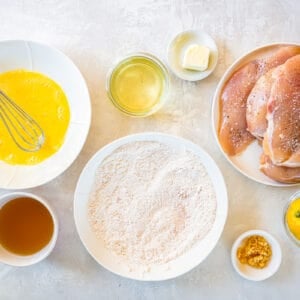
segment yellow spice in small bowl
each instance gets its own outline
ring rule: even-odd
[[[272,255],[272,251],[271,247],[265,238],[261,236],[257,235],[254,235],[249,237],[243,242],[242,246],[238,248],[237,253],[237,257],[239,261],[243,264],[247,264],[252,267],[261,269],[267,266],[270,260]]]

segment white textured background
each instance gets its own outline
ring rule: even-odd
[[[0,264],[0,299],[192,299],[299,299],[300,259],[300,250],[289,241],[285,234],[282,222],[283,208],[288,198],[297,188],[280,189],[262,186],[247,179],[234,170],[223,158],[213,138],[210,123],[210,107],[214,90],[225,69],[237,58],[253,48],[271,42],[300,42],[300,2],[296,0],[277,1],[221,0],[216,1],[202,0],[148,0],[98,0],[51,0],[47,1],[35,0],[20,1],[0,0],[0,39],[30,39],[50,44],[60,49],[73,59],[85,77],[91,94],[93,110],[92,126],[86,145],[76,162],[60,177],[48,184],[32,191],[46,197],[57,211],[61,227],[57,245],[53,253],[44,261],[31,267],[15,268]],[[119,137],[142,131],[160,131],[178,135],[190,139],[207,150],[218,163],[226,179],[229,193],[229,213],[224,232],[215,249],[201,265],[182,277],[164,282],[146,283],[127,280],[112,274],[96,264],[83,247],[76,232],[72,213],[73,195],[77,179],[84,165],[99,148]],[[169,103],[160,113],[145,119],[134,119],[121,115],[110,103],[105,92],[105,76],[112,63],[126,54],[135,51],[145,51],[153,53],[165,61],[168,42],[177,32],[191,28],[203,28],[216,40],[220,55],[219,63],[213,75],[198,83],[184,82],[173,77],[173,89]],[[253,228],[264,229],[275,235],[281,244],[283,252],[282,266],[276,275],[264,282],[256,283],[244,280],[233,270],[230,260],[230,248],[235,238],[244,231]]]

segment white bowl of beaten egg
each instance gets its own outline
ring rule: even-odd
[[[55,178],[67,169],[76,158],[84,145],[90,127],[91,111],[89,93],[84,79],[78,69],[70,59],[61,52],[49,46],[30,41],[15,40],[17,41],[0,41],[0,89],[13,100],[34,119],[39,123],[45,133],[45,142],[40,150],[30,153],[20,150],[13,142],[0,117],[0,130],[1,134],[0,143],[0,188],[13,189],[31,188],[45,183]]]

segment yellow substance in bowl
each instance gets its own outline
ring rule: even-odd
[[[298,198],[293,201],[292,201],[287,210],[286,215],[286,222],[290,231],[294,236],[294,237],[300,241],[300,198]]]
[[[266,267],[270,260],[272,255],[272,251],[270,246],[266,239],[263,237],[258,235],[255,235],[248,237],[244,242],[242,246],[238,248],[237,253],[237,257],[242,264],[247,264],[252,267],[261,269],[265,267]]]
[[[23,70],[15,70],[0,74],[0,89],[13,100],[34,119],[38,122],[45,134],[45,142],[40,150],[32,153],[24,152],[17,147],[9,134],[0,118],[0,160],[13,165],[32,165],[40,163],[58,151],[63,144],[70,120],[70,111],[68,102],[66,96],[60,86],[50,78],[42,74],[35,72]]]

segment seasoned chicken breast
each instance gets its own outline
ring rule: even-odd
[[[266,74],[260,77],[254,86],[248,97],[247,102],[246,114],[247,128],[250,133],[258,139],[260,140],[262,139],[267,128],[267,121],[266,117],[267,111],[267,103],[270,96],[271,92],[272,85],[274,81],[273,72],[279,67],[276,67],[267,72]]]
[[[234,73],[225,86],[221,95],[220,104],[219,138],[222,147],[225,152],[230,155],[234,155],[243,151],[255,138],[247,131],[246,114],[246,100],[257,79],[258,67],[258,63],[254,61],[247,64]]]
[[[276,181],[284,183],[296,183],[300,182],[300,167],[292,168],[281,166],[277,166],[273,164],[271,160],[267,155],[263,154],[262,155],[260,161],[260,170],[267,176]]]
[[[260,77],[273,68],[282,64],[289,58],[300,52],[300,47],[294,46],[282,46],[266,57],[251,61],[236,71],[229,79],[225,85],[221,94],[219,105],[220,109],[219,130],[218,129],[219,140],[224,151],[229,155],[235,155],[241,152],[254,140],[254,136],[247,130],[246,109],[247,111],[247,100],[250,93],[255,84]]]
[[[266,117],[267,109],[267,102],[270,96],[272,85],[276,76],[275,71],[279,66],[273,68],[264,75],[260,77],[254,86],[248,97],[247,102],[246,116],[248,131],[258,139],[262,139],[265,132],[267,128],[267,121]],[[292,57],[300,53],[300,47],[292,46],[282,48],[278,55],[280,61],[283,61]],[[273,60],[270,64],[274,64]]]
[[[291,167],[300,167],[300,55],[296,55],[288,60],[286,63],[279,67],[273,72],[274,82],[272,86],[271,93],[267,103],[267,120],[268,124],[263,143],[264,153],[269,156],[272,162],[276,165]]]

